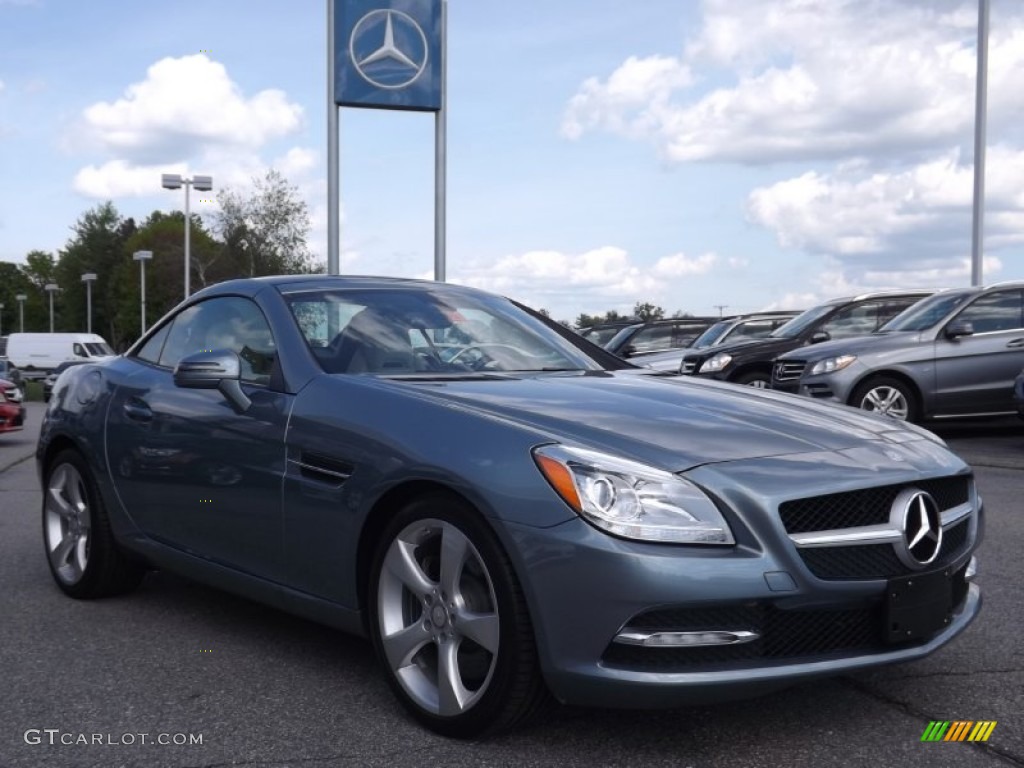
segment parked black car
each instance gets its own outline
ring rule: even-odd
[[[620,357],[625,358],[677,348],[686,347],[708,328],[719,321],[719,317],[685,317],[638,322],[624,327],[609,341],[603,345],[605,349]]]
[[[777,329],[769,337],[712,347],[685,354],[679,372],[685,375],[694,375],[763,388],[770,387],[773,360],[778,356],[796,348],[833,339],[861,336],[872,333],[912,304],[930,295],[933,291],[916,290],[862,294],[858,296],[834,299],[807,310]]]

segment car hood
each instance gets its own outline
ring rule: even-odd
[[[860,356],[866,351],[878,352],[891,349],[908,347],[920,342],[922,333],[914,331],[902,331],[881,334],[877,333],[872,335],[824,342],[808,347],[804,347],[779,356],[782,359],[796,359],[810,361],[816,361],[840,355],[852,354]]]
[[[630,371],[529,375],[506,375],[456,380],[409,378],[380,379],[380,383],[452,407],[470,409],[502,421],[538,431],[539,439],[574,443],[620,455],[626,455],[670,471],[681,471],[703,464],[754,458],[850,449],[874,440],[880,452],[885,445],[926,439],[923,431],[843,407],[820,404],[801,398],[732,385],[634,370]]]
[[[802,344],[799,338],[782,338],[767,337],[758,339],[750,339],[699,349],[687,349],[683,357],[700,357],[706,360],[718,354],[725,353],[737,357],[746,354],[752,354],[759,357],[780,354]]]

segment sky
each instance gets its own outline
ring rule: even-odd
[[[970,282],[977,1],[935,0],[448,0],[447,279],[509,296],[571,321],[580,313],[629,312],[638,300],[695,315],[806,307],[828,298],[881,288],[960,286]],[[160,188],[160,173],[212,174],[215,193],[193,193],[192,210],[208,217],[216,210],[216,189],[243,190],[272,167],[297,186],[312,212],[311,250],[326,261],[326,6],[324,0],[177,0],[157,3],[134,0],[0,0],[0,260],[21,262],[32,248],[58,252],[82,212],[107,199],[126,217],[183,208],[183,193]],[[340,111],[341,272],[430,278],[433,274],[434,120],[432,114],[346,108]],[[1024,278],[1024,6],[1014,0],[991,0],[984,282]]]

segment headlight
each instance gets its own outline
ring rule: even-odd
[[[558,445],[546,445],[534,449],[534,458],[541,472],[563,500],[587,521],[606,531],[630,539],[691,544],[731,545],[735,543],[730,528],[712,501],[695,485],[671,473],[618,457],[597,452]]]
[[[732,359],[731,355],[724,353],[718,353],[709,359],[700,366],[697,372],[704,373],[712,373],[719,372],[731,363]]]
[[[809,375],[830,373],[842,370],[854,362],[858,358],[854,355],[843,355],[835,357],[827,358],[817,362],[810,369]]]

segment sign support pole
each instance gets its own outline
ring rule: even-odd
[[[327,152],[328,187],[327,202],[328,210],[327,255],[327,274],[332,275],[340,275],[340,228],[339,223],[340,211],[339,176],[339,108],[335,101],[335,10],[336,0],[326,0],[327,6]]]
[[[446,279],[446,175],[447,111],[446,106],[447,98],[447,0],[441,0],[441,104],[435,115],[435,232],[434,279],[443,283]]]
[[[988,44],[989,22],[989,0],[979,0],[977,54],[976,99],[974,149],[974,177],[972,239],[972,259],[971,286],[981,286],[983,278],[984,211],[986,146]]]

